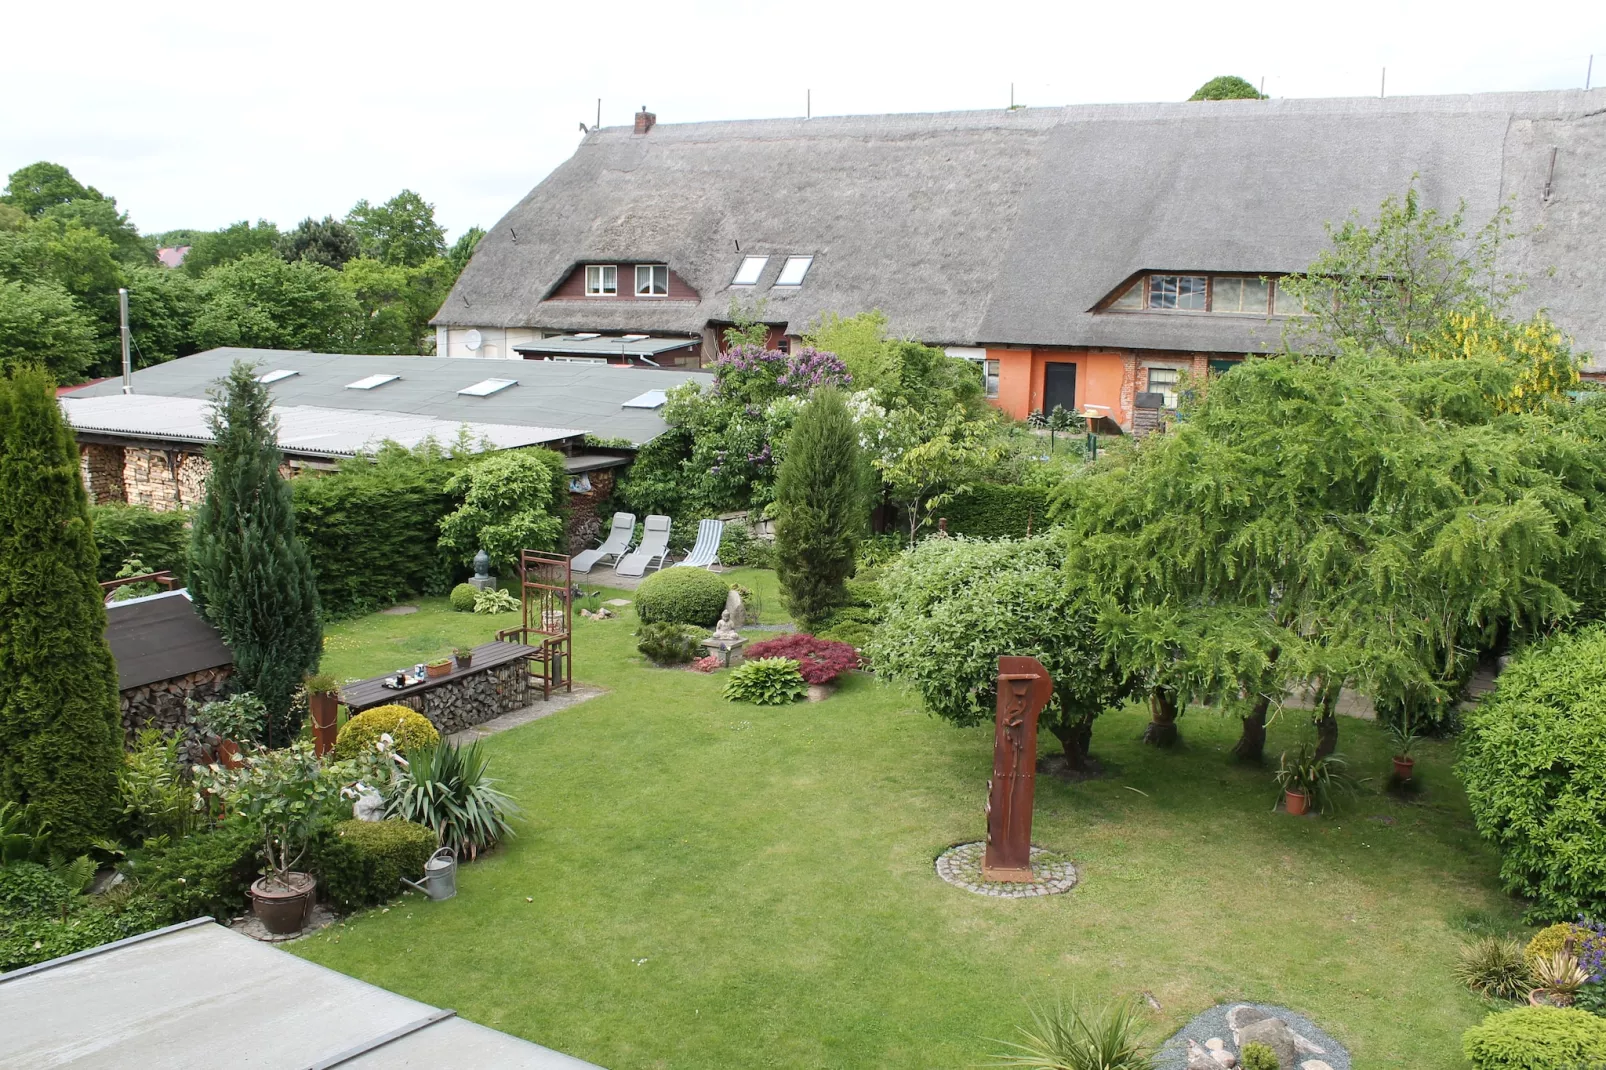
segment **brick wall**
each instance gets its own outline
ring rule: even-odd
[[[576,554],[588,547],[599,534],[608,520],[600,515],[599,509],[613,493],[618,467],[588,472],[592,490],[587,492],[570,494],[569,553]]]
[[[81,471],[87,493],[91,502],[98,504],[126,501],[126,490],[124,485],[125,451],[123,447],[100,444],[82,444],[80,448]]]

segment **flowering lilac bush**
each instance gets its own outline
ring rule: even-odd
[[[795,633],[752,644],[744,653],[748,658],[786,658],[797,662],[805,682],[812,684],[823,684],[831,682],[841,675],[859,667],[859,656],[850,644],[816,637],[805,633]]]
[[[822,385],[850,386],[852,379],[844,363],[835,354],[805,347],[791,353],[765,349],[751,345],[734,346],[717,357],[714,362],[715,382],[714,394],[752,406],[762,405],[784,395],[805,394]]]

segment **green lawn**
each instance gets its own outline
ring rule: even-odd
[[[939,882],[931,863],[947,845],[981,837],[991,729],[959,730],[921,713],[902,692],[857,675],[827,702],[772,709],[733,705],[720,698],[720,677],[646,667],[634,652],[631,613],[614,622],[577,621],[576,678],[611,693],[487,741],[494,771],[525,810],[517,839],[459,873],[459,897],[436,905],[412,897],[292,945],[293,953],[611,1068],[957,1067],[977,1064],[1026,1017],[1023,999],[1076,989],[1097,999],[1148,991],[1164,1008],[1152,1017],[1156,1039],[1212,1003],[1248,998],[1301,1009],[1351,1046],[1358,1067],[1461,1068],[1459,1036],[1485,1009],[1449,978],[1459,920],[1475,910],[1515,919],[1495,880],[1496,858],[1475,836],[1443,743],[1423,746],[1417,769],[1432,790],[1411,806],[1368,791],[1337,818],[1295,819],[1273,812],[1270,776],[1228,763],[1236,726],[1199,709],[1182,718],[1186,746],[1164,754],[1136,742],[1144,718],[1135,708],[1100,720],[1093,745],[1111,775],[1079,785],[1039,778],[1034,841],[1074,857],[1084,883],[1069,895],[1022,901],[985,900]],[[373,616],[330,628],[325,669],[343,678],[378,673],[487,636],[507,620],[449,613],[443,600],[426,600],[412,617]],[[1387,741],[1373,725],[1344,720],[1342,748],[1365,773],[1387,769]],[[738,577],[761,592],[770,618],[779,606],[771,573]],[[1272,729],[1273,749],[1293,738],[1292,716]]]

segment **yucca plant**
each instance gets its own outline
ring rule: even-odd
[[[1486,935],[1465,943],[1460,950],[1454,972],[1455,978],[1475,991],[1499,999],[1523,999],[1534,986],[1532,975],[1525,960],[1521,942],[1508,936]]]
[[[1135,998],[1113,1002],[1094,1016],[1084,1013],[1074,992],[1068,1002],[1057,1000],[1052,1007],[1031,1006],[1032,1025],[1019,1027],[1021,1041],[997,1041],[1009,1050],[994,1056],[994,1066],[1019,1068],[1023,1070],[1154,1070],[1153,1050],[1144,1040],[1138,1002]]]
[[[1540,991],[1549,994],[1560,1004],[1570,1004],[1578,992],[1591,979],[1571,951],[1563,949],[1550,955],[1537,958],[1533,964],[1533,974],[1536,988]]]
[[[394,780],[387,814],[425,825],[435,832],[438,845],[451,848],[458,857],[472,859],[504,836],[514,835],[509,819],[519,812],[512,800],[493,786],[498,782],[486,775],[489,759],[483,755],[478,742],[463,746],[448,742],[412,753]]]

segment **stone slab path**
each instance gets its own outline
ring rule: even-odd
[[[556,691],[549,700],[538,700],[530,705],[451,734],[446,738],[458,744],[465,744],[538,720],[606,693],[606,688],[576,686],[572,692]]]

